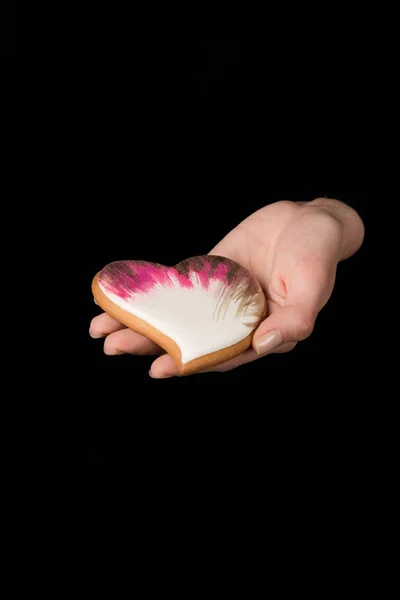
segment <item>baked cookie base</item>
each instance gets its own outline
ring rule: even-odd
[[[173,359],[181,375],[187,375],[206,370],[223,363],[237,356],[250,347],[255,328],[252,331],[247,337],[233,345],[197,358],[186,363],[182,363],[181,350],[174,340],[162,333],[142,319],[123,309],[110,300],[103,292],[99,285],[98,274],[93,278],[92,287],[92,291],[96,302],[105,312],[130,329],[146,337],[164,349]]]

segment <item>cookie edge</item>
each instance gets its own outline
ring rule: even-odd
[[[92,281],[92,292],[95,299],[99,306],[108,314],[130,329],[148,338],[166,351],[173,359],[181,375],[190,375],[219,365],[239,355],[250,347],[253,335],[259,324],[265,318],[266,310],[266,300],[264,296],[264,306],[263,313],[257,324],[248,336],[236,343],[230,346],[196,358],[183,365],[181,350],[175,341],[142,319],[123,309],[107,297],[101,289],[98,280],[100,272],[95,275]]]

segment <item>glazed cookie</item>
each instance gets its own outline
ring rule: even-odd
[[[106,266],[93,278],[92,289],[95,300],[103,310],[129,328],[147,337],[163,348],[174,360],[181,374],[190,374],[225,362],[241,353],[249,347],[255,329],[266,313],[266,300],[260,284],[249,271],[230,259],[211,255],[205,255],[186,259],[174,267],[139,260],[115,261]]]

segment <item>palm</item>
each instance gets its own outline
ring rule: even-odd
[[[279,332],[280,340],[273,352],[285,352],[292,349],[296,343],[310,335],[317,314],[330,297],[334,285],[337,262],[355,251],[350,244],[349,248],[343,247],[343,225],[337,217],[322,206],[282,201],[265,207],[251,215],[230,232],[209,253],[231,258],[251,271],[261,283],[267,298],[268,312],[267,317],[260,325],[254,335],[252,348],[230,361],[213,369],[221,371],[227,370],[258,358],[254,348],[270,332]],[[106,337],[104,347],[106,353],[159,354],[162,350],[148,339],[124,327],[105,313],[92,320],[91,333],[94,337]],[[151,370],[154,377],[166,377],[179,374],[171,357],[163,354],[153,362]]]
[[[328,299],[333,287],[340,248],[340,226],[332,216],[322,211],[307,214],[302,209],[302,205],[286,202],[280,202],[263,208],[248,217],[226,236],[211,252],[232,258],[250,270],[260,282],[268,300],[268,314],[271,314],[289,301],[297,301],[306,296],[310,286],[317,280],[322,286],[321,294],[316,299],[316,309],[320,309]]]

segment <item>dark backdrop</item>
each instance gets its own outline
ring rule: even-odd
[[[321,412],[325,425],[317,430],[323,435],[331,420],[355,419],[365,398],[362,392],[365,377],[366,319],[371,306],[368,272],[368,224],[371,195],[367,173],[360,177],[352,153],[363,145],[360,136],[355,146],[356,118],[351,129],[338,117],[338,104],[351,113],[354,99],[347,89],[333,89],[329,105],[313,80],[309,81],[293,59],[283,77],[278,80],[273,56],[254,45],[194,42],[141,46],[130,60],[83,61],[70,99],[72,106],[78,106],[82,125],[72,165],[85,176],[81,191],[89,208],[85,221],[85,262],[82,294],[86,298],[81,367],[88,391],[81,408],[87,425],[85,458],[89,470],[100,470],[125,456],[121,443],[128,453],[137,436],[130,434],[130,427],[142,437],[145,430],[151,447],[165,421],[190,437],[198,421],[205,420],[212,429],[216,422],[222,432],[231,419],[243,419],[250,428],[269,427],[272,411],[284,411],[291,427],[299,416],[307,423]],[[357,209],[365,221],[367,233],[363,247],[356,255],[339,265],[335,289],[327,306],[320,313],[312,336],[287,354],[270,356],[230,372],[154,381],[147,376],[152,358],[129,356],[108,357],[103,354],[101,341],[88,338],[88,323],[100,311],[92,300],[90,285],[94,273],[113,260],[133,258],[173,264],[187,257],[208,252],[231,228],[259,207],[282,199],[309,200],[321,195],[339,198]],[[239,435],[234,424],[227,434]],[[266,439],[253,436],[261,445]]]
[[[71,372],[63,381],[71,392],[62,407],[74,423],[66,450],[82,515],[91,526],[91,536],[102,549],[104,536],[120,529],[140,530],[144,549],[151,543],[145,528],[154,535],[161,553],[168,554],[176,523],[187,532],[178,539],[184,549],[198,539],[208,548],[203,567],[206,576],[218,569],[218,559],[208,558],[245,525],[257,531],[260,523],[272,522],[279,508],[294,528],[305,526],[302,507],[312,495],[312,513],[324,519],[324,527],[341,530],[340,520],[349,510],[355,516],[372,474],[378,485],[382,471],[376,460],[378,425],[384,419],[370,382],[378,361],[370,362],[370,316],[375,307],[372,290],[371,209],[381,206],[372,186],[373,170],[362,158],[367,154],[369,130],[357,109],[363,92],[351,77],[335,77],[335,60],[327,48],[324,68],[305,69],[305,51],[302,60],[279,49],[239,43],[212,43],[194,40],[175,44],[155,41],[115,54],[80,58],[78,67],[69,74],[75,85],[62,88],[66,107],[61,117],[73,140],[64,187],[78,205],[69,243],[73,251],[82,238],[82,248],[75,252],[82,274],[82,287],[70,307],[82,325],[70,348]],[[254,210],[281,199],[310,200],[321,195],[339,198],[358,210],[366,225],[366,238],[358,254],[339,265],[333,296],[320,314],[311,337],[287,354],[271,355],[227,373],[198,374],[192,377],[153,381],[148,375],[151,357],[104,356],[101,341],[88,337],[89,321],[100,311],[91,298],[91,280],[98,270],[113,260],[133,258],[173,264],[187,257],[208,252],[222,236]],[[327,520],[323,514],[328,498],[336,507]],[[361,521],[357,531],[364,536]]]
[[[0,9],[0,56],[14,56],[16,52],[16,13],[14,0],[6,0]]]

